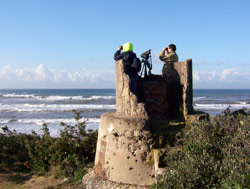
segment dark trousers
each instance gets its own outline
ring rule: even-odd
[[[131,92],[133,92],[137,97],[137,88],[138,76],[136,75],[130,75],[130,88]]]

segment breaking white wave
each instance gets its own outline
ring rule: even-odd
[[[194,104],[194,108],[197,109],[201,109],[201,110],[205,109],[220,110],[224,110],[229,107],[232,109],[239,109],[246,108],[250,108],[250,104],[241,103],[239,104]]]
[[[38,96],[34,94],[18,94],[12,93],[10,94],[1,94],[2,97],[11,98],[35,98]]]
[[[115,99],[115,96],[61,96],[57,95],[53,96],[42,96],[34,94],[18,94],[14,93],[8,94],[2,94],[0,93],[1,96],[7,98],[33,98],[38,100],[47,101],[54,101],[71,100],[83,100],[87,101],[103,99],[107,100],[111,99]]]
[[[249,103],[247,102],[238,102],[239,104],[246,105]]]
[[[103,99],[107,100],[111,99],[115,99],[115,97],[113,96],[92,96],[88,97],[78,96],[49,96],[45,97],[36,97],[40,100],[49,101],[55,101],[70,100],[83,100],[87,101],[96,100]]]
[[[0,111],[11,112],[32,112],[51,111],[70,111],[74,109],[77,110],[104,110],[102,109],[108,110],[112,110],[116,108],[116,106],[114,105],[93,104],[73,104],[75,105],[69,104],[1,104],[0,107]]]
[[[52,137],[59,137],[60,131],[64,128],[59,124],[62,122],[68,125],[74,126],[78,122],[74,119],[23,119],[15,120],[1,119],[0,122],[0,128],[4,126],[6,124],[11,131],[15,130],[19,133],[24,133],[29,134],[33,131],[40,135],[42,134],[42,126],[45,122],[47,126]],[[100,119],[98,118],[83,118],[78,121],[83,122],[85,122],[86,128],[86,129],[90,129],[95,130],[99,128]],[[0,132],[4,132],[1,129],[0,130]]]
[[[195,101],[207,98],[206,96],[203,96],[199,97],[193,97],[193,101]]]
[[[18,123],[27,124],[33,124],[42,125],[43,123],[50,124],[55,124],[63,122],[63,123],[68,124],[76,124],[77,122],[76,120],[72,118],[73,119],[21,119],[17,120]],[[99,123],[100,121],[100,119],[98,118],[82,118],[78,121],[81,122],[82,122],[91,123],[89,122],[95,123]]]
[[[38,96],[37,98],[38,100],[47,101],[55,101],[70,100],[83,100],[83,97],[81,96],[45,96],[47,97],[42,96]]]
[[[11,122],[13,120],[7,119],[0,119],[0,124],[6,124]]]

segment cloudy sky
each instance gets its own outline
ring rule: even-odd
[[[124,1],[112,0],[8,0],[0,0],[0,88],[114,88],[114,64],[113,55],[118,45],[131,41],[134,45],[134,50],[138,55],[151,48],[153,59],[153,73],[160,74],[163,63],[157,58],[163,47],[171,43],[176,44],[180,62],[192,58],[193,62],[193,78],[194,88],[250,88],[250,7],[250,0],[162,0],[154,1],[130,0]]]

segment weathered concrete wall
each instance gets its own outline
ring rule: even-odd
[[[137,97],[130,91],[129,81],[130,83],[129,76],[124,73],[123,59],[115,63],[116,77],[116,111],[120,114],[127,116],[142,116],[147,117],[147,112],[146,112],[144,103],[138,103]]]
[[[102,114],[101,119],[99,130],[98,139],[95,162],[95,172],[101,177],[112,181],[130,184],[141,185],[151,185],[156,183],[155,175],[154,164],[152,160],[152,155],[151,151],[148,146],[147,142],[150,136],[149,128],[144,117],[138,117],[122,116],[114,112],[108,113]]]
[[[180,82],[182,86],[182,98],[183,108],[183,112],[185,119],[188,114],[192,113],[193,109],[192,102],[193,104],[193,96],[192,71],[192,59],[189,59],[183,62],[175,62],[174,65],[175,70],[177,71],[180,77]]]

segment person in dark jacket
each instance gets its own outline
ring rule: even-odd
[[[131,66],[133,62],[136,55],[133,51],[133,44],[129,42],[122,45],[123,46],[118,46],[118,48],[114,55],[114,60],[119,61],[117,60],[123,59],[124,65],[124,69],[125,73],[129,76],[130,80],[130,88],[131,92],[133,92],[137,97],[137,88],[138,74],[134,68],[132,67]],[[121,53],[122,49],[124,51]]]

